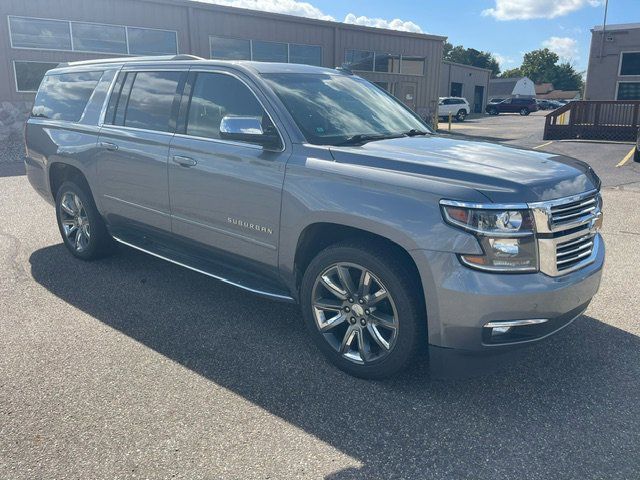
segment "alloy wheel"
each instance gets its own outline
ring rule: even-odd
[[[319,331],[336,352],[346,359],[357,364],[364,364],[382,359],[391,352],[397,339],[399,326],[397,310],[391,294],[379,278],[363,266],[352,263],[337,263],[328,267],[316,278],[312,292],[312,305],[315,322]]]
[[[70,245],[78,252],[82,252],[88,248],[91,234],[90,224],[87,213],[81,200],[78,195],[72,192],[67,192],[63,194],[60,205],[61,222],[64,234]]]

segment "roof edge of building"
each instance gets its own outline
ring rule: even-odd
[[[492,72],[492,70],[487,68],[479,67],[471,65],[455,62],[450,61],[446,60],[442,60],[442,63],[445,63],[451,65],[474,69],[484,71]]]
[[[387,34],[406,37],[420,38],[425,40],[446,41],[448,37],[444,36],[427,33],[421,33],[366,26],[346,23],[338,21],[317,19],[289,14],[277,13],[259,10],[253,10],[245,8],[214,4],[199,0],[139,0],[146,2],[166,5],[183,6],[204,10],[234,12],[238,14],[254,16],[259,16],[293,22],[317,25],[327,25],[344,29],[358,30],[370,32],[383,32]]]

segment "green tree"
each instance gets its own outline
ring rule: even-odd
[[[520,77],[524,76],[520,68],[519,67],[515,68],[514,68],[503,71],[500,76],[501,78],[505,78]]]
[[[551,81],[547,78],[552,77],[552,73],[556,64],[559,60],[559,56],[547,48],[529,52],[524,55],[522,66],[520,68],[523,75],[529,78],[536,84]]]
[[[546,81],[553,83],[554,88],[562,90],[581,90],[583,87],[583,79],[581,73],[577,72],[573,66],[568,61],[555,66],[549,74]]]
[[[448,42],[444,42],[443,59],[449,61],[477,67],[490,69],[494,77],[500,73],[500,68],[499,64],[495,58],[491,53],[477,50],[472,48],[466,48],[462,45],[454,46]]]
[[[536,84],[551,82],[555,89],[564,90],[580,90],[583,86],[582,76],[569,62],[565,62],[558,64],[559,56],[555,53],[546,48],[529,52],[524,55],[523,62],[520,67],[507,70],[501,74],[502,78],[525,76],[529,78]]]

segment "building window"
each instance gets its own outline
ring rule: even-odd
[[[159,30],[145,28],[131,27],[127,27],[127,33],[129,45],[129,53],[137,55],[152,55],[173,54],[177,53],[177,42],[176,33],[171,31]]]
[[[425,68],[425,58],[422,57],[406,56],[403,55],[401,59],[401,73],[408,75],[416,75],[423,76]]]
[[[174,31],[137,27],[88,23],[63,20],[46,20],[34,18],[9,16],[9,25],[12,48],[40,49],[97,53],[148,55],[177,54],[177,33]]]
[[[95,52],[116,53],[127,54],[127,44],[125,27],[121,26],[104,25],[87,23],[71,22],[71,27],[73,42],[73,49],[80,51]]]
[[[289,62],[291,63],[304,64],[318,66],[322,66],[322,47],[315,45],[289,44]]]
[[[628,52],[624,53],[621,53],[620,72],[620,76],[640,76],[640,52]]]
[[[252,41],[252,59],[256,61],[273,62],[277,62],[288,63],[288,45],[285,43],[270,42],[262,41]]]
[[[376,52],[375,55],[374,69],[376,72],[395,73],[400,73],[400,56],[391,54],[381,53]]]
[[[640,82],[619,82],[618,85],[617,100],[640,100]]]
[[[56,67],[58,63],[23,61],[14,61],[14,69],[16,85],[16,90],[19,92],[36,92],[44,76],[47,71]]]
[[[357,50],[347,50],[345,53],[345,63],[349,65],[350,69],[354,70],[367,71],[373,71],[374,61],[374,52]]]
[[[72,46],[69,22],[56,20],[49,20],[30,18],[9,16],[9,23],[11,42],[12,47],[17,48],[45,49],[64,50],[71,50]]]
[[[453,97],[462,97],[462,93],[463,85],[462,83],[452,82],[451,81],[450,96]]]
[[[270,62],[293,63],[322,66],[322,47],[317,45],[293,44],[223,37],[209,36],[210,50],[210,58],[226,60],[248,60]]]
[[[235,60],[251,60],[251,44],[250,40],[230,38],[211,36],[209,37],[210,49],[210,56],[212,59]]]

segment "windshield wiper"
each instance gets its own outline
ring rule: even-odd
[[[358,145],[364,144],[368,142],[387,139],[399,138],[405,136],[405,134],[357,134],[346,138],[346,139],[336,144],[337,146]]]
[[[404,135],[411,137],[413,136],[424,135],[428,135],[431,133],[427,131],[423,131],[415,129],[411,129],[411,130],[404,132]]]

